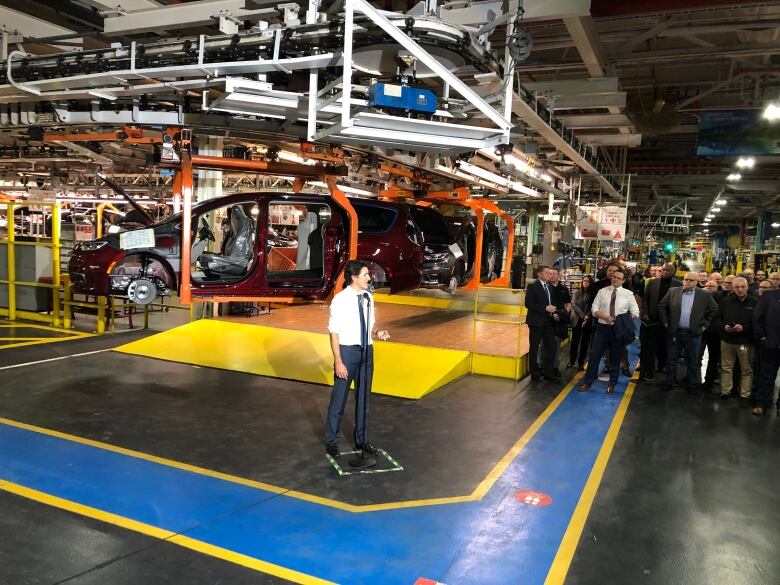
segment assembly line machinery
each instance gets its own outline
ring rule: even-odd
[[[425,168],[437,170],[443,157],[468,158],[475,153],[512,153],[512,131],[518,124],[547,130],[554,145],[596,178],[606,192],[616,196],[619,189],[605,176],[596,149],[581,142],[533,94],[515,83],[515,70],[531,53],[532,41],[523,28],[523,19],[546,9],[543,1],[421,2],[404,13],[380,11],[365,0],[276,4],[259,0],[247,0],[239,18],[227,12],[211,15],[225,34],[113,43],[104,49],[33,55],[3,46],[7,59],[0,63],[0,128],[26,128],[33,141],[49,129],[67,126],[137,126],[192,127],[202,135],[208,127],[217,131],[250,132],[259,139],[322,142],[390,152],[397,150],[426,154]],[[522,188],[552,192],[528,174],[504,164],[500,169],[508,184],[479,180],[503,193]]]

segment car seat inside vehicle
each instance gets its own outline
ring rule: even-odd
[[[198,258],[198,263],[201,267],[203,275],[202,280],[211,281],[233,281],[240,280],[248,273],[254,257],[254,244],[255,222],[252,218],[248,216],[242,204],[230,206],[227,216],[230,220],[226,224],[227,229],[223,231],[221,253],[203,252]]]
[[[274,287],[320,286],[324,275],[324,251],[323,228],[330,219],[330,208],[326,205],[310,204],[280,203],[272,202],[269,206],[269,220],[272,224],[268,229],[284,229],[290,238],[290,242],[280,242],[269,238],[267,242],[267,263],[266,268],[268,284]]]

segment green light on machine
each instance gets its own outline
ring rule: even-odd
[[[664,243],[664,251],[668,253],[674,252],[675,248],[675,244],[673,241],[669,241]]]

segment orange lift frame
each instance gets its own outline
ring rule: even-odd
[[[418,204],[423,205],[429,205],[433,203],[448,204],[454,203],[470,208],[475,214],[477,218],[476,237],[476,253],[474,261],[474,276],[461,288],[465,290],[474,290],[480,286],[483,239],[485,212],[493,213],[499,216],[506,222],[509,233],[508,245],[504,260],[504,269],[502,275],[495,280],[485,284],[485,286],[498,287],[508,287],[511,267],[511,254],[514,244],[514,221],[512,217],[498,208],[496,204],[488,199],[480,198],[471,198],[469,189],[465,187],[459,187],[448,191],[429,191],[426,195]]]
[[[293,192],[300,192],[307,180],[314,179],[320,180],[328,186],[334,202],[346,212],[350,222],[348,240],[348,259],[355,259],[357,255],[357,244],[358,222],[357,215],[348,198],[338,187],[334,177],[340,174],[337,169],[329,168],[319,165],[257,161],[191,154],[191,131],[182,128],[179,141],[179,161],[161,161],[160,166],[175,169],[173,188],[174,198],[180,198],[182,202],[182,233],[179,298],[182,304],[192,303],[191,276],[191,221],[193,186],[193,168],[222,171],[236,171],[277,176],[295,176]],[[209,300],[214,302],[247,301],[295,302],[295,297],[199,297],[199,300]],[[334,281],[333,292],[339,290],[344,278],[342,270]]]

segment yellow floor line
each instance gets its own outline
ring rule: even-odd
[[[72,329],[68,329],[30,322],[12,321],[3,320],[0,324],[0,328],[24,328],[37,329],[66,333],[70,335],[92,335],[88,333]]]
[[[563,585],[582,534],[584,527],[592,506],[625,416],[635,388],[635,382],[631,381],[628,385],[617,411],[610,426],[566,531],[554,559],[545,581],[545,585]]]
[[[37,341],[29,341],[5,345],[0,345],[0,350],[9,349],[19,347],[36,345],[49,343],[53,343],[77,339],[93,336],[91,334],[81,334],[79,335],[75,335],[59,338],[42,338]]]
[[[55,496],[7,481],[0,481],[0,490],[77,514],[91,518],[176,544],[204,554],[240,565],[303,585],[335,585],[331,582],[239,553],[144,523]]]
[[[0,417],[0,423],[65,440],[90,446],[171,467],[251,487],[333,508],[355,513],[362,513],[396,509],[452,504],[477,501],[483,498],[511,463],[515,459],[570,392],[581,375],[579,372],[556,397],[469,495],[390,502],[378,504],[355,505],[328,498],[322,497],[208,469],[81,437]]]

